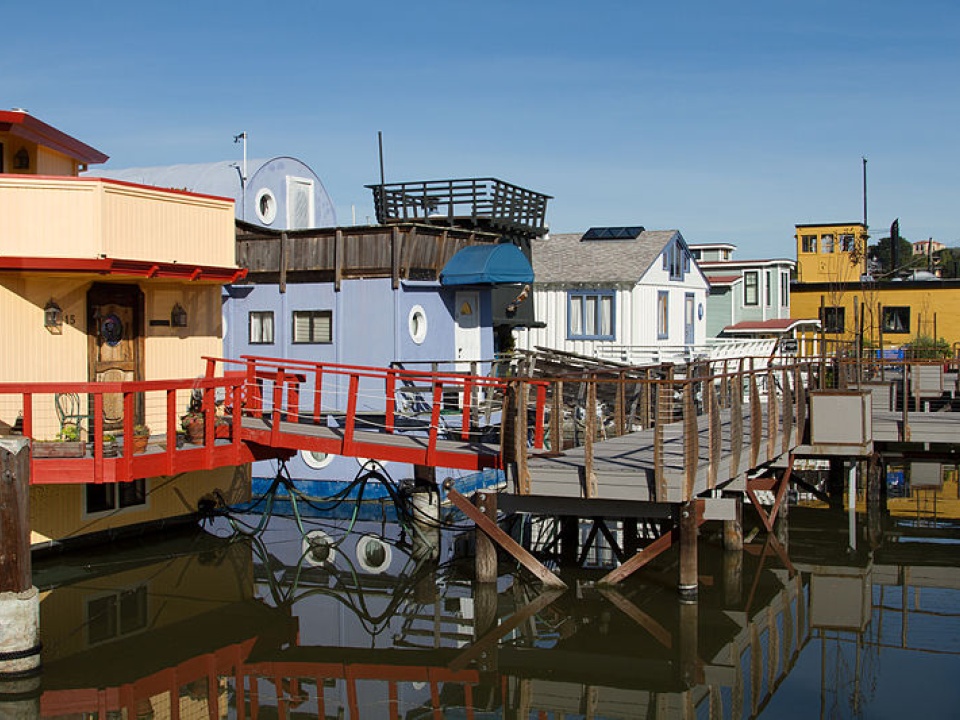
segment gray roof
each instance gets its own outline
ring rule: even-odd
[[[532,242],[533,267],[536,283],[565,283],[569,282],[610,283],[634,283],[640,280],[671,240],[680,236],[679,230],[645,230],[634,240],[595,240],[581,241],[582,233],[564,234],[552,234],[544,238],[536,239]]]

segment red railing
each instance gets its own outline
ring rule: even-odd
[[[219,424],[229,423],[229,437],[217,438],[217,395],[222,393],[226,406],[242,407],[245,378],[222,377],[118,382],[32,383],[0,383],[0,415],[16,417],[13,430],[34,441],[30,482],[38,484],[115,482],[244,463],[255,459],[243,440],[240,430],[240,414],[223,415]],[[203,395],[204,436],[202,445],[178,442],[178,427],[194,390]],[[70,421],[77,429],[75,442],[52,442],[52,438],[63,441],[63,425],[56,412],[58,399],[75,394],[82,409]],[[150,425],[150,437],[145,451],[135,449],[133,440],[135,427],[141,424]],[[105,421],[104,404],[123,408],[120,420],[114,424]],[[112,444],[106,440],[112,435],[117,435],[117,442]],[[61,446],[70,453],[57,452]]]
[[[479,443],[480,416],[486,412],[489,424],[499,425],[512,380],[458,373],[371,367],[247,356],[240,359],[206,358],[206,374],[201,378],[150,381],[0,384],[0,417],[35,442],[30,481],[35,484],[115,482],[246,463],[259,458],[288,455],[299,449],[315,449],[316,440],[281,432],[281,421],[326,426],[328,416],[335,416],[343,437],[335,453],[440,466],[451,459],[450,450],[438,446],[439,441],[459,438],[462,442]],[[71,395],[77,398],[71,422],[79,429],[78,454],[52,453],[49,440],[62,432],[65,422],[57,400]],[[200,404],[205,430],[201,444],[188,444],[178,437],[181,418],[189,409],[191,397],[198,392],[203,396]],[[546,384],[535,382],[535,400],[523,415],[533,415],[531,434],[535,447],[543,447]],[[419,455],[375,441],[376,434],[427,434],[427,453]],[[133,448],[134,429],[137,424],[150,425],[150,440],[145,451]],[[269,418],[269,433],[243,428],[243,417]],[[460,447],[461,462],[472,450]],[[107,441],[110,433],[119,436],[114,444]],[[119,418],[113,423],[105,422],[105,415]],[[402,423],[402,416],[415,421]]]

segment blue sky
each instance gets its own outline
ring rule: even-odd
[[[387,181],[493,176],[552,195],[547,217],[553,232],[573,232],[595,225],[643,225],[652,229],[679,228],[689,242],[734,242],[741,257],[794,256],[793,224],[862,219],[862,156],[868,157],[868,207],[874,242],[898,216],[904,237],[960,244],[960,142],[960,3],[935,1],[679,2],[454,2],[318,1],[148,3],[107,1],[15,3],[5,8],[0,56],[0,108],[20,107],[112,156],[109,168],[240,158],[232,136],[247,131],[250,157],[295,155],[315,169],[332,197],[342,224],[373,215],[367,184],[378,181],[377,132],[383,131]]]

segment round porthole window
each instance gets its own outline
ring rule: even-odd
[[[385,571],[390,565],[392,557],[392,547],[379,538],[371,535],[365,535],[359,539],[356,546],[357,562],[367,573],[379,574]]]
[[[411,339],[417,344],[422,344],[426,338],[427,332],[427,316],[421,305],[415,305],[410,311],[408,318],[408,328]]]
[[[307,466],[313,469],[321,469],[329,465],[333,460],[336,455],[327,453],[310,451],[301,451],[301,457]]]
[[[335,562],[336,558],[336,550],[331,537],[321,530],[311,530],[302,538],[302,553],[306,562],[311,565],[317,566]]]
[[[277,201],[272,191],[266,188],[262,188],[256,195],[255,204],[256,213],[259,220],[266,225],[272,224],[276,218],[277,212]]]

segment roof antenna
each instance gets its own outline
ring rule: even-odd
[[[385,196],[384,162],[383,157],[383,152],[382,131],[378,131],[379,161],[380,177],[379,200],[379,206],[377,214],[378,222],[383,223],[386,219]]]
[[[245,185],[247,178],[247,135],[245,131],[239,134],[234,136],[234,143],[242,143],[243,149],[243,159],[241,173],[241,184]]]

